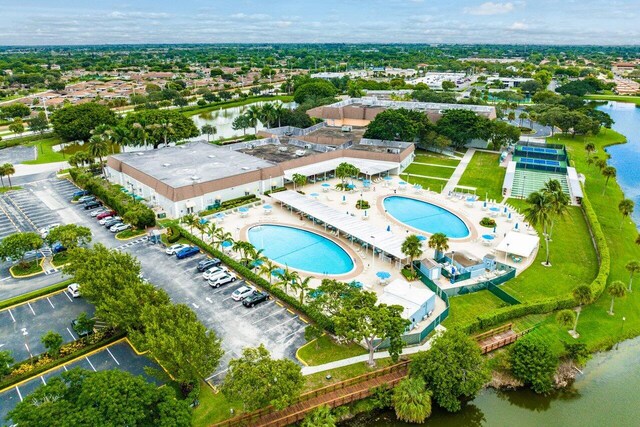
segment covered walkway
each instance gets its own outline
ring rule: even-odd
[[[349,240],[362,242],[378,251],[398,259],[406,258],[400,248],[406,236],[396,235],[384,229],[371,225],[359,218],[333,208],[322,203],[293,191],[288,190],[282,192],[272,193],[271,197],[280,203],[307,215],[315,222],[320,222],[348,236]]]
[[[398,169],[399,164],[393,162],[372,160],[353,158],[336,158],[304,166],[285,170],[284,173],[286,179],[291,180],[294,174],[300,174],[308,177],[312,176],[330,174],[335,171],[339,164],[346,162],[353,165],[359,169],[361,174],[371,177],[377,175],[385,174]]]

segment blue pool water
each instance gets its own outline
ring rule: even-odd
[[[256,248],[264,250],[264,255],[273,261],[291,268],[319,274],[337,275],[350,272],[354,267],[354,262],[344,249],[332,241],[318,234],[297,228],[277,225],[261,225],[250,228],[248,232],[248,239]]]
[[[398,196],[392,196],[384,199],[384,207],[390,215],[399,221],[407,225],[431,234],[439,232],[445,234],[450,238],[463,238],[469,236],[470,232],[467,226],[459,217],[447,210],[438,206],[422,201],[410,198]]]

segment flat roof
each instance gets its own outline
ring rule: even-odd
[[[274,165],[274,163],[240,152],[219,147],[203,141],[197,141],[182,145],[143,151],[113,155],[115,159],[174,188],[187,186],[197,183],[206,182],[263,169]]]

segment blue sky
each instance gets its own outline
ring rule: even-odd
[[[152,0],[123,1],[119,0],[23,0],[3,5],[0,14],[0,45],[149,43],[296,42],[485,43],[602,44],[640,44],[640,0],[530,0],[524,1],[416,0]]]

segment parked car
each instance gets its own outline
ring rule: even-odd
[[[233,300],[237,301],[241,301],[251,294],[256,290],[253,286],[244,285],[236,289],[232,294],[232,296]]]
[[[81,190],[74,192],[72,195],[73,198],[86,196],[90,194],[91,193],[87,190]]]
[[[203,279],[205,280],[209,280],[216,276],[220,275],[222,273],[227,273],[228,271],[227,267],[220,265],[221,266],[213,267],[209,269],[203,273]]]
[[[51,230],[59,226],[61,224],[57,223],[56,223],[43,227],[38,230],[40,234],[43,239],[47,237]]]
[[[99,209],[93,210],[90,214],[91,217],[96,217],[101,214],[109,212],[109,210],[105,208],[101,208]]]
[[[58,242],[54,244],[51,247],[53,254],[55,254],[66,251],[68,249],[62,245],[62,244]]]
[[[89,201],[93,201],[96,200],[96,197],[91,195],[87,195],[80,197],[78,200],[79,203],[85,203]]]
[[[204,272],[210,269],[210,268],[219,266],[221,263],[220,259],[214,258],[207,258],[209,259],[202,260],[198,262],[197,269],[200,272]]]
[[[85,210],[89,210],[98,208],[102,206],[102,202],[96,200],[85,204],[84,207]]]
[[[71,283],[73,284],[68,285],[67,290],[71,295],[73,298],[77,298],[80,297],[79,284],[75,283]]]
[[[217,288],[228,283],[230,283],[235,282],[236,278],[235,274],[228,272],[223,275],[216,277],[215,278],[208,281],[208,284],[212,287]]]
[[[200,248],[196,246],[188,246],[175,253],[177,259],[184,259],[195,255],[199,253],[200,253]]]
[[[77,322],[78,324],[78,319],[74,319],[71,323],[72,326],[74,330],[78,335],[80,337],[84,337],[88,335],[94,331],[91,330],[83,330],[77,331],[76,328]]]
[[[109,222],[112,221],[114,222],[110,225],[112,226],[119,222],[121,222],[122,218],[118,216],[108,216],[98,221],[99,224],[101,225],[105,225]]]
[[[113,226],[122,223],[122,219],[119,217],[114,217],[104,222],[104,224],[105,228],[109,229]]]
[[[268,293],[261,291],[256,290],[252,293],[244,298],[242,302],[245,307],[253,307],[258,304],[262,302],[266,301],[271,297]]]
[[[117,224],[111,227],[110,230],[112,233],[116,233],[127,230],[131,228],[131,225],[122,223],[118,224]]]
[[[168,255],[173,255],[177,252],[185,248],[186,247],[188,247],[188,245],[184,244],[174,244],[166,249],[165,252]]]
[[[104,210],[106,211],[101,213],[97,215],[96,214],[96,219],[99,220],[103,219],[107,217],[112,217],[116,215],[116,212],[113,210]]]

